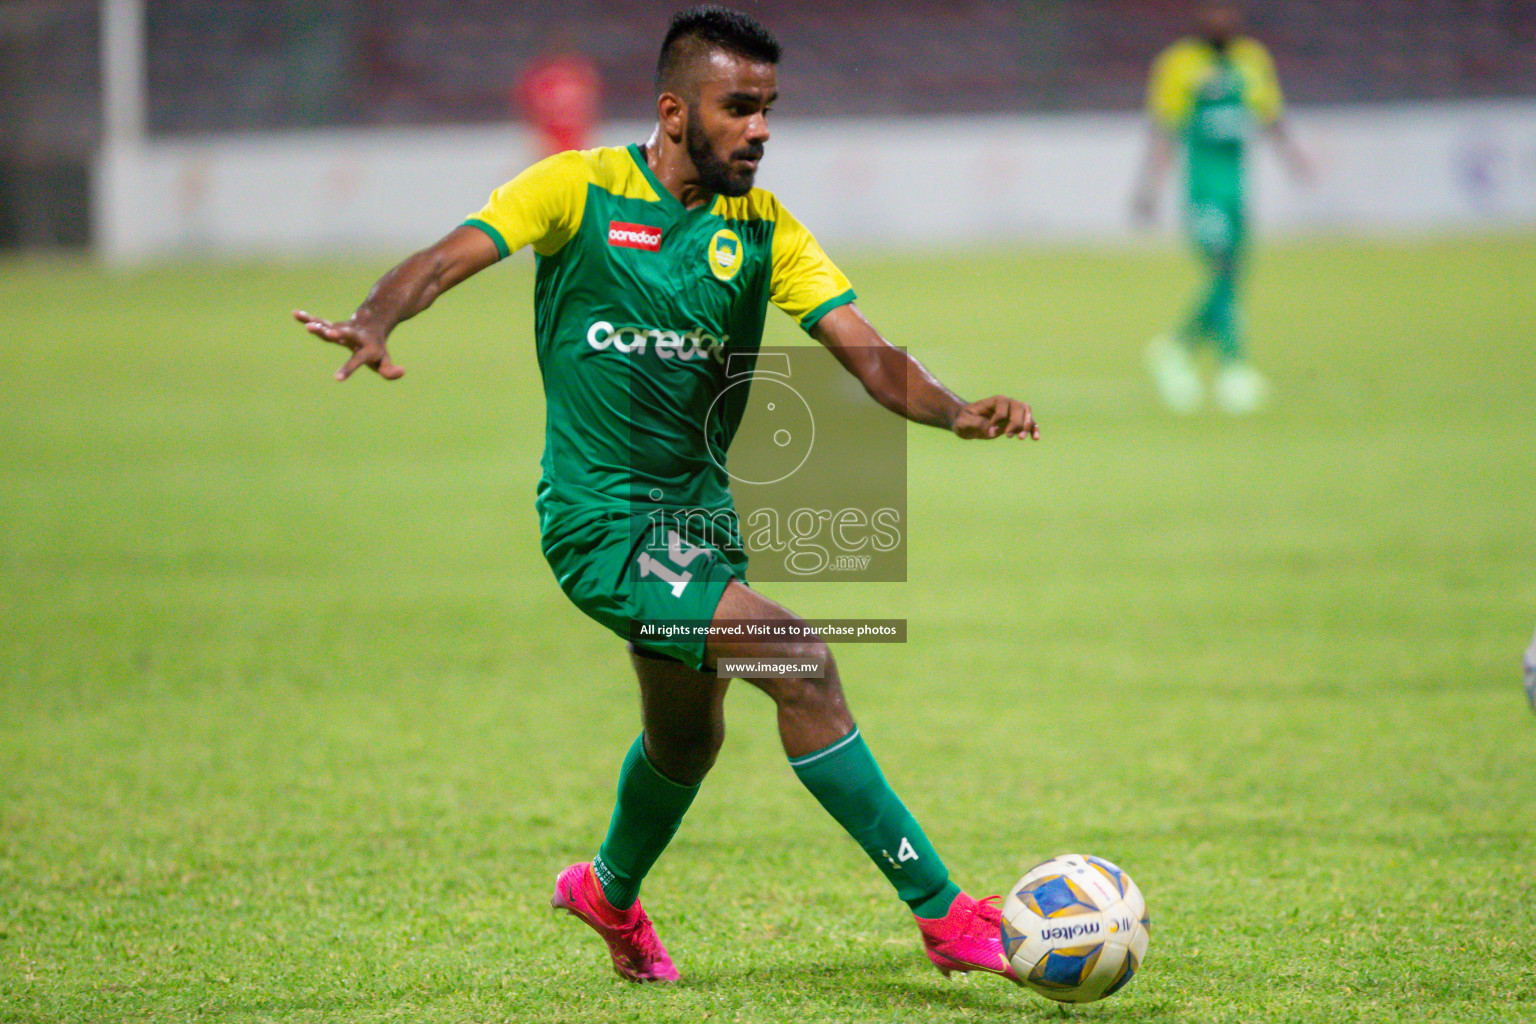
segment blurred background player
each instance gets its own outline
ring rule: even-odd
[[[566,25],[550,31],[545,51],[529,62],[520,76],[516,91],[517,105],[534,130],[539,158],[570,150],[583,150],[591,147],[593,134],[600,117],[602,88],[599,70],[591,58],[577,45],[574,32]]]
[[[1204,401],[1204,388],[1195,355],[1202,345],[1214,348],[1217,364],[1212,396],[1223,411],[1236,414],[1252,412],[1264,405],[1269,389],[1266,379],[1247,361],[1236,298],[1248,243],[1245,203],[1247,142],[1259,127],[1273,139],[1294,175],[1305,182],[1312,174],[1310,163],[1294,142],[1283,120],[1281,90],[1271,57],[1259,42],[1242,34],[1243,16],[1239,5],[1229,2],[1205,2],[1198,9],[1198,35],[1182,39],[1163,51],[1153,63],[1148,89],[1149,147],[1133,199],[1133,212],[1139,221],[1150,222],[1177,149],[1183,148],[1185,176],[1185,231],[1207,268],[1209,278],[1183,325],[1153,340],[1146,357],[1164,404],[1181,414],[1195,411]]]

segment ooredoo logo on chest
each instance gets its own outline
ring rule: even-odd
[[[608,229],[608,243],[613,246],[639,249],[652,252],[659,252],[662,236],[662,229],[645,225],[614,221],[610,221]]]

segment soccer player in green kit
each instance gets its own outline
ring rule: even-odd
[[[913,913],[929,959],[943,972],[981,970],[1017,980],[1002,950],[999,908],[961,892],[923,831],[887,783],[849,711],[831,653],[818,638],[764,642],[729,636],[720,623],[798,623],[796,615],[745,585],[745,557],[736,532],[709,516],[675,516],[663,540],[649,528],[656,510],[732,510],[727,475],[709,456],[710,445],[724,446],[742,417],[739,405],[706,428],[706,413],[726,385],[725,357],[756,354],[769,302],[791,315],[884,405],[911,420],[948,429],[962,438],[1038,438],[1030,408],[1004,395],[965,403],[879,334],[857,308],[850,284],[806,230],[768,192],[752,187],[769,136],[766,117],[777,96],[778,45],[760,24],[736,12],[708,5],[679,12],[670,24],[657,65],[657,127],[645,145],[564,153],[543,160],[495,191],[485,207],[438,242],[385,273],[350,319],[335,322],[294,311],[311,334],[352,350],[337,379],[366,366],[391,381],[404,374],[385,347],[392,327],[427,308],[437,296],[526,244],[536,252],[535,337],[548,411],[538,506],[543,550],[562,589],[582,611],[631,641],[637,624],[689,619],[712,623],[707,635],[629,644],[630,659],[639,681],[643,730],[623,761],[610,828],[594,857],[560,871],[551,905],[574,914],[603,936],[618,974],[633,981],[673,981],[679,974],[638,900],[641,882],[676,830],[724,741],[723,700],[730,679],[714,671],[728,657],[782,657],[823,667],[800,677],[750,680],[774,700],[783,748],[798,778],[868,854]]]
[[[1268,382],[1246,359],[1237,298],[1248,242],[1245,196],[1245,167],[1248,141],[1259,127],[1275,141],[1294,174],[1304,181],[1311,177],[1310,163],[1294,142],[1283,119],[1281,92],[1272,60],[1260,42],[1241,34],[1243,18],[1238,4],[1208,1],[1200,6],[1198,35],[1172,44],[1154,62],[1149,85],[1150,145],[1132,204],[1137,218],[1150,221],[1177,148],[1183,147],[1186,174],[1185,229],[1208,270],[1208,282],[1186,321],[1175,331],[1155,339],[1148,348],[1148,363],[1163,401],[1177,413],[1196,411],[1205,397],[1195,353],[1203,344],[1213,346],[1218,364],[1212,394],[1220,409],[1236,415],[1256,411],[1267,401]]]

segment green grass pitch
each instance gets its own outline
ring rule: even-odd
[[[617,766],[638,725],[634,687],[618,642],[567,605],[539,556],[532,501],[542,429],[526,261],[489,270],[396,335],[403,382],[329,379],[341,359],[287,320],[291,306],[342,315],[386,263],[165,267],[113,274],[71,261],[0,264],[0,606],[0,1021],[780,1021],[1515,1022],[1536,1018],[1536,723],[1518,691],[1518,659],[1536,622],[1536,236],[1420,243],[1277,244],[1258,254],[1247,305],[1254,353],[1277,387],[1274,407],[1247,420],[1161,413],[1140,370],[1141,345],[1181,311],[1195,272],[1172,250],[1034,252],[845,259],[869,316],[964,395],[1014,392],[1035,404],[1045,434],[1039,444],[967,444],[917,427],[910,434],[910,579],[905,585],[768,587],[803,615],[907,617],[910,643],[838,648],[851,700],[874,751],[965,887],[1001,892],[1034,861],[1059,852],[1097,852],[1126,866],[1147,893],[1155,928],[1143,973],[1113,1000],[1068,1011],[990,977],[947,983],[923,959],[914,928],[877,873],[796,782],[777,747],[769,701],[738,683],[723,758],[644,896],[686,979],[676,987],[629,988],[615,978],[595,937],[545,904],[555,871],[593,852],[606,824]],[[768,342],[792,342],[794,327],[776,314]]]

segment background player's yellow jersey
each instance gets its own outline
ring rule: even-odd
[[[808,330],[828,311],[855,298],[847,279],[772,194],[757,188],[738,198],[718,197],[689,210],[655,178],[638,146],[563,153],[540,162],[496,190],[485,207],[466,222],[488,234],[503,255],[529,244],[536,253],[535,334],[546,399],[546,440],[539,493],[542,521],[570,506],[720,508],[730,505],[723,457],[745,409],[746,387],[724,388],[727,353],[742,356],[729,369],[750,371],[761,341],[767,306],[772,301]]]
[[[1250,38],[1239,37],[1220,50],[1204,39],[1184,39],[1167,48],[1154,62],[1148,89],[1147,110],[1155,124],[1182,140],[1186,151],[1190,201],[1236,200],[1242,192],[1242,165],[1246,144],[1256,127],[1270,125],[1282,115],[1282,97],[1273,62],[1263,45]]]

